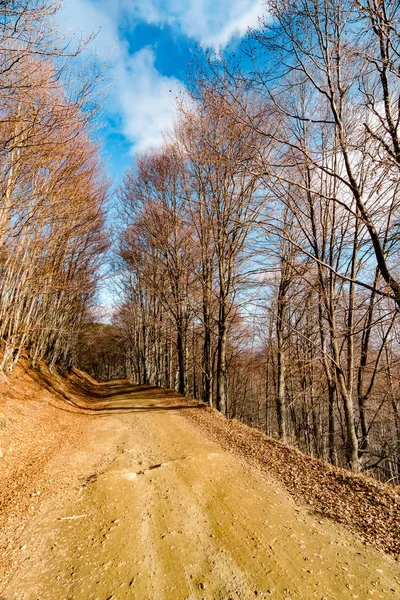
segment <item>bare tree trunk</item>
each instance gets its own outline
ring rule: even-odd
[[[211,320],[209,300],[209,292],[203,292],[203,309],[204,331],[203,356],[202,362],[203,372],[203,399],[209,406],[213,406],[213,397],[212,380],[213,374],[212,353],[211,342],[212,344],[211,329]]]
[[[276,402],[277,412],[278,434],[279,439],[286,443],[287,435],[287,431],[286,427],[287,421],[286,394],[286,368],[284,344],[284,324],[283,320],[284,310],[284,300],[280,294],[278,300],[277,320],[276,324],[277,340],[277,398]]]
[[[180,394],[185,395],[187,390],[186,373],[186,334],[185,325],[180,318],[177,323],[177,344],[178,366],[178,390]]]
[[[226,354],[227,332],[225,297],[220,299],[219,310],[218,332],[217,353],[217,370],[216,377],[217,381],[216,400],[216,407],[225,417],[227,414],[226,377]]]

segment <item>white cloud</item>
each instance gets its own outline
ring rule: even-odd
[[[180,0],[124,0],[123,7],[134,19],[140,19],[153,24],[168,24],[178,27],[183,33],[199,42],[202,47],[210,47],[218,50],[225,47],[234,36],[243,37],[249,28],[258,28],[259,18],[265,11],[265,0],[188,0],[184,1]]]
[[[263,0],[168,0],[66,0],[59,17],[62,22],[62,29],[78,38],[95,33],[96,37],[90,45],[90,51],[95,51],[99,60],[107,64],[106,73],[113,81],[109,91],[106,109],[111,116],[118,116],[121,120],[120,130],[137,151],[161,143],[162,132],[171,127],[175,114],[174,102],[176,95],[185,88],[177,79],[163,76],[155,67],[155,54],[153,48],[145,47],[131,55],[126,41],[121,37],[120,28],[125,29],[141,20],[151,24],[168,24],[197,41],[204,47],[211,47],[218,50],[226,46],[233,37],[245,35],[248,27],[257,27],[259,15],[263,12]]]
[[[64,29],[78,37],[82,34],[86,36],[93,32],[97,33],[96,37],[90,45],[90,50],[95,51],[99,59],[106,62],[106,73],[113,81],[109,91],[106,109],[112,115],[118,115],[121,119],[121,131],[137,152],[147,147],[158,145],[162,139],[162,133],[172,125],[175,114],[175,96],[185,87],[174,78],[166,77],[159,73],[155,67],[155,52],[148,46],[133,54],[129,54],[128,44],[120,38],[118,28],[119,12],[114,8],[109,9],[109,2],[103,7],[98,4],[94,5],[90,0],[67,0],[61,16]]]
[[[90,51],[96,53],[100,60],[107,61],[112,57],[115,61],[116,55],[120,55],[118,28],[118,12],[115,8],[115,3],[111,3],[111,8],[107,6],[107,12],[101,8],[101,6],[93,3],[89,0],[65,0],[62,11],[58,15],[62,28],[66,33],[67,37],[71,34],[75,39],[86,38],[94,34],[95,38],[90,45]]]
[[[119,65],[118,81],[119,99],[125,119],[124,128],[124,133],[127,138],[135,142],[135,150],[141,150],[150,145],[154,146],[158,145],[162,138],[162,133],[172,125],[175,114],[175,97],[183,87],[176,79],[163,76],[157,71],[154,65],[155,59],[155,53],[151,48],[145,47],[127,59],[123,65]]]

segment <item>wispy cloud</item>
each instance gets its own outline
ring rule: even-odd
[[[186,35],[194,39],[203,47],[218,50],[225,47],[234,37],[241,37],[245,35],[249,28],[258,28],[259,18],[265,10],[265,0],[187,0],[183,2],[179,0],[126,0],[123,4],[125,11],[135,19],[139,19],[154,24],[168,24],[179,29]]]
[[[119,100],[124,116],[124,135],[135,143],[135,150],[141,150],[150,145],[154,146],[158,145],[162,138],[162,133],[171,126],[175,115],[175,97],[184,86],[174,78],[162,76],[155,68],[155,53],[151,48],[145,47],[130,57],[122,64],[117,67],[119,72],[118,77]]]
[[[63,28],[78,37],[98,33],[89,48],[97,53],[99,60],[107,62],[106,75],[113,80],[108,96],[106,111],[113,121],[119,123],[118,128],[135,151],[159,144],[163,131],[171,127],[175,116],[175,97],[185,86],[174,77],[166,77],[155,68],[156,57],[154,48],[147,46],[132,54],[127,41],[137,23],[141,22],[161,26],[168,25],[176,31],[190,37],[204,47],[211,47],[217,50],[224,48],[234,37],[246,35],[248,27],[257,27],[259,15],[263,12],[263,0],[188,0],[184,3],[180,0],[123,0],[112,2],[108,0],[65,0],[61,16]]]
[[[94,5],[90,0],[67,0],[63,14],[64,27],[76,35],[88,35],[91,31],[97,34],[91,46],[91,50],[95,51],[99,59],[107,63],[107,73],[113,82],[110,88],[106,109],[111,115],[118,115],[121,123],[121,132],[137,151],[160,143],[163,131],[172,125],[175,114],[175,96],[185,87],[176,78],[162,76],[155,67],[155,52],[148,46],[133,54],[130,54],[127,42],[122,39],[119,32],[119,13],[114,9],[109,10],[109,3],[103,6],[99,4]]]

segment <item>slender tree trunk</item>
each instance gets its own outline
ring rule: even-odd
[[[278,438],[284,442],[287,442],[287,418],[286,395],[286,360],[284,344],[284,327],[285,305],[285,282],[281,279],[278,296],[277,316],[276,323],[277,345],[277,387],[276,404],[277,412],[278,434]]]
[[[225,417],[227,414],[226,380],[226,352],[227,334],[226,311],[226,300],[223,296],[220,300],[219,311],[218,333],[217,356],[217,379],[216,402],[216,407]]]
[[[211,337],[211,321],[209,299],[206,293],[203,293],[203,309],[204,331],[203,358],[202,362],[203,372],[203,401],[210,406],[213,406],[212,371],[213,371],[211,345],[212,340]]]
[[[178,390],[180,394],[185,395],[187,390],[186,389],[186,336],[185,327],[181,318],[177,324],[177,344],[178,366]]]

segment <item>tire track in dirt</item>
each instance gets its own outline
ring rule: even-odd
[[[276,482],[265,479],[254,469],[206,438],[195,424],[182,417],[183,406],[171,405],[171,398],[164,399],[152,389],[125,392],[124,386],[114,383],[101,386],[103,397],[87,402],[93,414],[90,448],[82,441],[82,450],[91,452],[89,464],[103,465],[56,498],[45,500],[20,542],[25,548],[23,555],[16,549],[14,559],[18,569],[1,594],[4,600],[202,600],[244,600],[261,597],[279,600],[295,598],[306,600],[400,598],[399,566],[394,560],[363,544],[348,531],[327,519],[313,517],[295,503]],[[72,470],[84,459],[78,451],[68,459]]]

